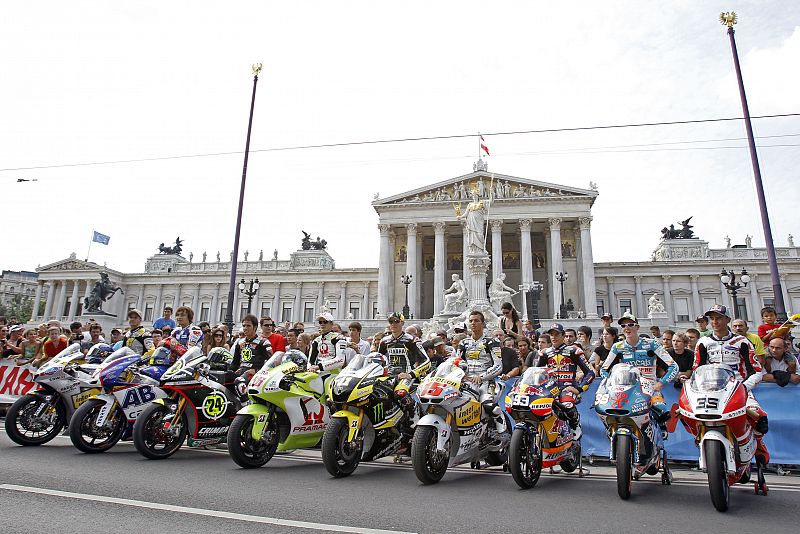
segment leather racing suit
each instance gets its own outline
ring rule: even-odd
[[[565,389],[571,386],[581,392],[586,391],[595,377],[595,373],[588,364],[581,348],[575,345],[568,345],[564,343],[558,347],[549,347],[538,359],[537,366],[550,368],[555,371],[558,384],[561,390],[559,401],[565,409],[564,416],[573,429],[577,429],[579,422],[579,416],[576,406],[580,401],[580,397]],[[577,372],[579,368],[584,375],[577,381]]]
[[[760,406],[754,396],[752,391],[761,381],[764,373],[761,365],[755,354],[755,349],[747,338],[733,333],[729,330],[726,336],[719,338],[714,334],[700,338],[696,347],[693,371],[702,365],[713,363],[728,365],[736,374],[738,379],[745,387],[748,393],[746,404],[748,417],[753,421],[754,435],[757,442],[756,456],[758,460],[765,464],[769,463],[769,453],[763,442],[763,436],[768,430],[768,421],[767,414]]]
[[[154,348],[154,343],[152,339],[151,333],[142,326],[127,331],[123,338],[123,346],[130,348],[136,353],[140,355],[151,352]]]
[[[177,327],[172,331],[171,336],[177,340],[180,344],[188,348],[198,345],[202,346],[203,338],[203,332],[199,327],[193,324],[191,324],[186,327]]]
[[[328,373],[342,369],[347,364],[347,338],[343,334],[331,331],[316,337],[312,342],[310,349],[309,362],[309,366],[315,365],[319,367],[320,373]]]
[[[258,372],[272,355],[272,348],[268,339],[256,336],[252,339],[241,338],[235,343],[233,358],[230,367],[237,375],[241,375],[249,371]]]
[[[496,397],[501,393],[497,387],[494,379],[502,373],[501,342],[484,335],[477,340],[471,337],[462,340],[456,350],[456,355],[462,358],[466,362],[467,368],[466,377],[479,376],[482,382],[475,392],[475,386],[470,382],[466,382],[468,387],[473,389],[482,405],[487,415],[494,418],[499,431],[503,431],[505,427],[505,421],[499,413]]]
[[[388,361],[387,369],[389,375],[396,377],[401,373],[407,373],[411,375],[411,380],[396,380],[394,392],[399,399],[401,405],[406,409],[410,409],[414,403],[409,394],[414,381],[418,382],[431,369],[431,361],[418,342],[411,336],[402,332],[397,338],[392,335],[384,337],[379,345],[378,352],[386,357]],[[402,394],[398,395],[399,390],[405,390]]]

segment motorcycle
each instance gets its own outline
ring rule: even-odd
[[[169,345],[156,348],[151,356],[142,356],[127,347],[123,347],[111,354],[95,372],[93,376],[99,383],[101,392],[84,402],[76,411],[69,425],[69,435],[74,446],[79,450],[86,453],[99,453],[108,450],[121,440],[130,440],[134,422],[147,404],[157,399],[166,397],[166,393],[159,388],[159,378],[174,361]]]
[[[442,479],[448,467],[458,465],[470,461],[473,468],[479,468],[481,460],[486,460],[489,465],[501,465],[505,463],[513,422],[498,406],[491,417],[484,410],[475,387],[465,380],[466,363],[459,357],[451,357],[437,367],[433,375],[428,375],[417,389],[421,412],[425,414],[416,424],[411,449],[412,462],[416,476],[424,484],[433,484]],[[502,426],[498,427],[501,422],[493,420],[495,416],[502,417]],[[502,385],[495,384],[496,391],[502,391]]]
[[[632,491],[632,480],[638,480],[644,473],[655,475],[662,470],[661,482],[665,485],[671,484],[672,475],[668,465],[663,436],[650,406],[650,400],[654,392],[652,380],[642,380],[639,368],[621,362],[612,368],[609,377],[602,381],[597,391],[594,407],[606,427],[611,443],[610,459],[616,462],[617,490],[621,499],[628,499]]]
[[[232,420],[246,399],[247,381],[242,377],[237,377],[226,368],[233,358],[227,350],[218,348],[204,355],[198,350],[189,350],[162,375],[160,387],[168,396],[151,402],[139,415],[133,427],[133,441],[137,450],[148,459],[166,459],[179,450],[185,441],[189,447],[198,447],[224,443]]]
[[[408,384],[403,381],[395,389],[395,379],[388,376],[385,358],[378,353],[367,355],[357,354],[336,377],[328,382],[327,396],[331,404],[336,410],[326,428],[322,442],[322,459],[327,470],[333,477],[344,477],[353,473],[361,460],[368,461],[395,454],[400,450],[409,448],[413,432],[414,404]]]
[[[556,377],[552,370],[542,367],[532,367],[527,369],[506,398],[506,409],[515,422],[514,428],[509,447],[509,469],[516,483],[523,489],[533,488],[538,481],[543,467],[549,468],[558,464],[565,472],[570,473],[578,469],[580,477],[584,475],[581,460],[581,445],[573,430],[560,414],[567,410],[559,401],[560,388]]]
[[[236,464],[244,468],[254,468],[264,466],[276,452],[312,447],[319,443],[329,419],[323,379],[318,373],[305,371],[308,363],[307,357],[298,350],[290,350],[285,353],[276,352],[252,378],[246,390],[252,403],[239,410],[230,426],[227,438],[229,454]]]
[[[723,364],[709,364],[698,367],[683,386],[677,411],[687,431],[694,436],[698,444],[700,453],[699,466],[707,475],[712,503],[718,511],[723,512],[729,508],[730,485],[749,482],[751,473],[751,463],[755,455],[757,468],[757,479],[754,483],[756,494],[769,492],[764,477],[764,465],[760,456],[756,456],[756,445],[751,419],[747,412],[747,390],[730,367]]]
[[[86,362],[96,359],[102,361],[106,355],[99,356],[98,345],[93,346],[85,357],[79,343],[74,343],[46,362],[34,372],[33,380],[38,386],[37,390],[21,397],[9,408],[5,420],[5,429],[10,439],[23,446],[37,446],[48,442],[56,437],[69,422],[75,412],[87,399],[100,392],[99,383],[92,379],[92,373],[98,368],[98,363],[90,364]]]

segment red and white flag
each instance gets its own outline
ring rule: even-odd
[[[480,148],[488,157],[490,154],[489,150],[482,135],[480,135],[479,139]]]

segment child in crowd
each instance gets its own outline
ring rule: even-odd
[[[786,327],[778,328],[781,326],[778,322],[777,315],[775,308],[771,306],[765,306],[761,311],[761,316],[764,324],[759,325],[757,333],[763,342],[768,345],[770,340],[777,338],[787,338],[789,333],[790,327]]]

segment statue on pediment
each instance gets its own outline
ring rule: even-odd
[[[465,231],[469,252],[475,254],[486,254],[484,243],[485,237],[485,217],[487,210],[485,203],[478,196],[477,191],[473,195],[473,200],[467,206],[465,215],[466,223]]]
[[[496,184],[495,185],[495,197],[498,198],[504,198],[504,191],[502,182],[498,180]]]
[[[511,187],[508,181],[507,180],[503,182],[503,195],[506,199],[511,197]]]
[[[182,251],[182,247],[183,241],[178,237],[175,241],[175,245],[171,247],[166,247],[163,242],[159,245],[158,249],[160,254],[171,255],[180,255]]]
[[[521,198],[525,196],[525,193],[524,188],[522,185],[518,185],[515,190],[513,194],[514,198]]]
[[[89,314],[98,314],[116,316],[102,311],[102,303],[112,298],[117,291],[124,293],[123,290],[110,280],[107,273],[101,271],[100,276],[100,280],[96,281],[95,284],[88,297],[84,298],[84,313]]]

